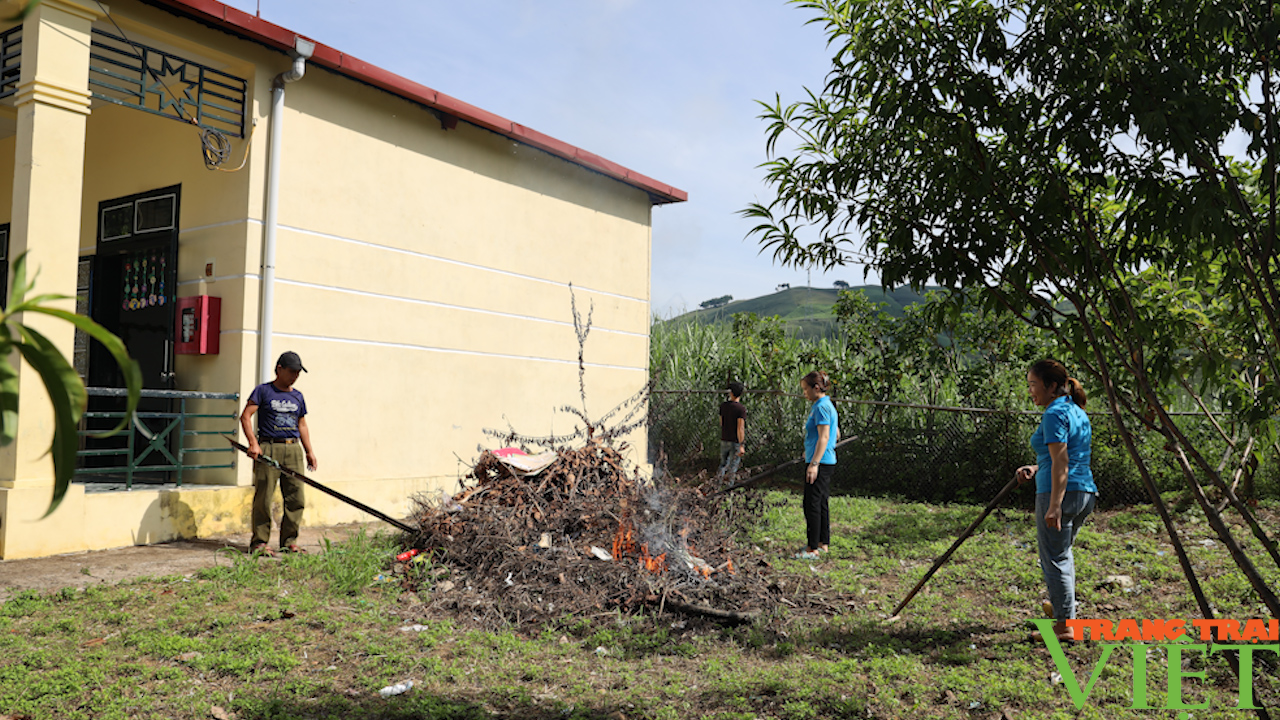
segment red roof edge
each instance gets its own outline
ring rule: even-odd
[[[317,42],[315,51],[309,63],[322,66],[341,74],[544,151],[647,192],[654,205],[688,201],[687,192],[645,176],[587,151],[478,108]],[[142,0],[149,4],[167,7],[246,39],[286,52],[293,50],[296,33],[214,0]]]

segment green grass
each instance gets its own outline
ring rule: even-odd
[[[266,562],[232,554],[191,578],[154,578],[125,585],[16,595],[0,607],[0,716],[47,718],[206,718],[219,706],[240,720],[302,718],[725,718],[986,718],[1007,711],[1016,718],[1173,718],[1174,710],[1129,710],[1132,657],[1116,652],[1084,708],[1077,713],[1062,685],[1051,682],[1052,661],[1042,646],[1023,640],[1042,596],[1030,515],[1006,510],[993,515],[913,601],[898,623],[884,623],[884,616],[980,509],[969,505],[934,506],[854,497],[834,498],[832,554],[813,566],[785,558],[803,539],[798,497],[774,493],[765,517],[749,538],[782,580],[819,576],[843,611],[808,615],[783,608],[753,626],[729,628],[677,615],[603,613],[537,627],[488,632],[471,629],[465,610],[456,616],[433,610],[414,594],[373,578],[387,571],[396,548],[390,535],[358,535],[321,553]],[[1152,513],[1138,509],[1097,514],[1076,541],[1082,616],[1110,618],[1199,617],[1166,540],[1151,530]],[[1223,552],[1198,547],[1209,530],[1189,509],[1177,517],[1211,600],[1223,618],[1260,617],[1257,601]],[[1223,661],[1207,662],[1208,681],[1188,680],[1187,699],[1209,702],[1194,718],[1235,718],[1235,685]],[[1280,699],[1276,659],[1261,656],[1254,676],[1259,693],[1274,706]],[[1088,675],[1101,655],[1098,646],[1085,644],[1068,650],[1076,675]],[[1149,692],[1154,703],[1164,701],[1163,656],[1150,659]],[[1109,574],[1130,574],[1139,584],[1129,594],[1099,584]],[[409,678],[418,686],[404,695],[382,699],[376,690]],[[1274,528],[1280,508],[1264,503],[1258,513]],[[1249,551],[1262,568],[1265,560],[1252,540]],[[1280,586],[1280,571],[1266,568],[1269,581]]]

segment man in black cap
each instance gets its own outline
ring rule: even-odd
[[[301,473],[305,464],[307,470],[314,471],[318,466],[311,444],[306,419],[307,409],[302,393],[293,387],[301,372],[306,371],[297,353],[290,351],[281,354],[275,367],[276,377],[272,382],[261,384],[252,391],[240,420],[247,439],[248,453],[252,459],[262,455],[273,459],[285,468]],[[280,486],[284,509],[280,530],[280,549],[284,552],[305,552],[297,543],[304,506],[304,483],[265,464],[254,462],[254,497],[252,509],[252,534],[250,552],[274,555],[269,545],[272,521],[270,509],[277,482]],[[252,417],[260,411],[257,434],[253,432]]]

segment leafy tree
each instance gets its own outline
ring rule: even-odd
[[[733,297],[730,295],[719,296],[705,301],[700,304],[700,308],[706,309],[722,307],[732,301]]]
[[[87,395],[82,380],[64,356],[42,333],[20,322],[24,313],[44,314],[67,321],[103,344],[122,369],[128,391],[128,398],[125,416],[116,427],[97,436],[112,435],[130,423],[140,395],[142,380],[139,364],[130,358],[122,341],[91,319],[53,306],[53,301],[69,299],[63,295],[47,294],[28,297],[35,283],[27,281],[25,254],[15,259],[12,266],[12,286],[7,304],[0,312],[0,444],[7,445],[15,440],[18,424],[19,375],[10,360],[15,350],[40,376],[53,406],[55,422],[50,452],[54,467],[55,485],[46,517],[55,510],[62,500],[75,471],[79,423],[87,406]]]
[[[847,369],[843,380],[849,387],[860,388],[865,396],[875,399],[893,400],[903,377],[899,362],[901,358],[893,346],[894,318],[883,310],[887,303],[870,301],[863,291],[840,291],[833,309],[845,344],[857,353],[861,361],[858,365]]]
[[[848,290],[850,287],[849,283],[842,280],[835,280],[832,286],[837,289],[844,290]]]
[[[783,390],[796,371],[796,354],[788,347],[783,323],[779,315],[760,317],[754,312],[733,313],[732,336],[746,352],[748,357],[756,366],[759,372],[759,379],[756,383],[757,389]]]
[[[782,264],[831,268],[857,259],[877,271],[885,284],[980,289],[985,310],[1006,312],[1051,335],[1100,384],[1117,427],[1164,522],[1201,611],[1213,614],[1133,438],[1139,425],[1161,433],[1212,527],[1272,614],[1280,614],[1280,602],[1214,509],[1201,484],[1206,478],[1220,489],[1280,567],[1280,552],[1194,440],[1166,409],[1181,392],[1229,405],[1236,425],[1222,430],[1229,448],[1220,465],[1278,438],[1271,411],[1280,399],[1280,293],[1276,286],[1277,167],[1280,133],[1272,59],[1280,29],[1269,4],[1172,0],[1154,5],[1134,0],[1087,0],[1067,4],[1031,0],[798,0],[824,26],[835,54],[826,86],[800,102],[764,104],[768,123],[766,178],[777,196],[743,211],[760,222],[753,231]],[[776,153],[785,135],[795,149]]]
[[[776,286],[776,290],[779,292],[790,289],[790,283],[782,283]]]
[[[1027,325],[1008,313],[982,312],[982,295],[979,288],[963,290],[961,295],[934,291],[927,292],[925,302],[918,307],[909,308],[908,318],[921,324],[926,335],[922,340],[932,345],[933,366],[957,380],[959,392],[970,404],[981,407],[1009,407],[1012,397],[1023,403],[1025,395],[1022,379],[1028,366],[1037,359],[1060,354],[1052,336]],[[998,387],[1012,377],[1016,379],[1016,388]]]

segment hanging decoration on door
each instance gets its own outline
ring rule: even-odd
[[[124,282],[124,287],[121,295],[122,301],[122,310],[128,310],[132,309],[131,304],[132,295],[131,290],[131,286],[133,274],[133,258],[127,255],[124,261],[124,270],[123,274]]]
[[[166,302],[166,296],[165,283],[167,258],[165,254],[160,254],[158,262],[158,301],[158,305],[163,306]]]
[[[148,306],[157,306],[156,286],[157,264],[157,258],[154,253],[150,256],[148,281],[149,294],[147,296],[146,301]]]
[[[124,286],[122,296],[122,310],[138,310],[150,307],[162,306],[167,302],[165,280],[167,261],[165,254],[153,252],[137,252],[126,256],[124,263]]]
[[[147,258],[143,254],[139,263],[138,278],[135,287],[136,298],[133,304],[135,309],[140,309],[146,307],[146,300],[147,286],[146,281],[148,270]]]

